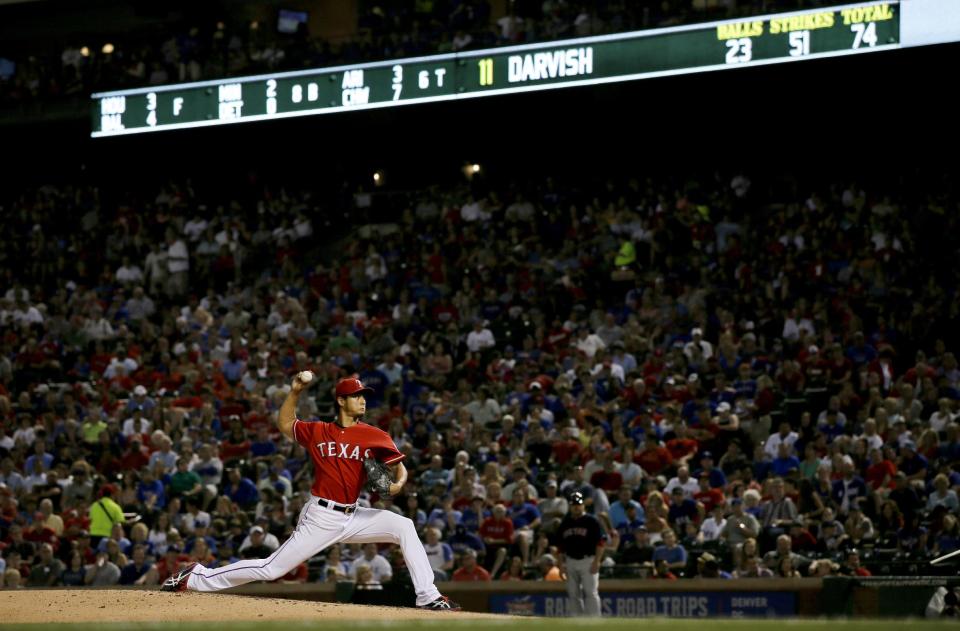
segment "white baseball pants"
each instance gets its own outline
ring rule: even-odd
[[[255,581],[272,581],[280,578],[297,566],[331,545],[343,542],[348,543],[390,542],[400,545],[416,591],[418,606],[429,604],[441,596],[433,583],[434,573],[412,521],[390,511],[359,507],[350,515],[320,505],[315,497],[302,508],[295,532],[267,559],[245,560],[221,567],[207,568],[197,563],[188,579],[187,589],[202,592],[216,591]]]
[[[566,585],[569,602],[569,616],[601,616],[600,603],[598,590],[599,582],[599,573],[591,573],[590,569],[595,557],[591,555],[580,559],[566,558],[565,567],[567,576]]]

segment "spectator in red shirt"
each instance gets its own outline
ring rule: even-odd
[[[595,487],[600,488],[609,493],[611,493],[619,490],[623,483],[623,479],[621,474],[618,469],[616,461],[614,460],[612,451],[608,450],[604,457],[605,458],[602,470],[595,472],[591,477],[590,484]]]
[[[650,399],[650,396],[644,380],[640,378],[635,378],[630,387],[623,390],[621,396],[626,402],[626,407],[638,413],[645,408]]]
[[[170,544],[165,553],[159,560],[156,565],[160,583],[166,580],[173,573],[190,561],[190,557],[182,553],[179,545]]]
[[[686,423],[682,421],[674,426],[675,437],[666,442],[666,448],[677,465],[687,465],[690,459],[695,456],[699,449],[699,442],[689,435],[689,430]]]
[[[135,437],[130,440],[129,448],[122,454],[119,463],[119,468],[124,471],[138,471],[147,466],[149,459],[142,446],[140,438]]]
[[[566,427],[563,431],[563,440],[556,442],[553,447],[552,454],[553,462],[558,465],[563,466],[570,462],[579,463],[581,456],[581,446],[575,435],[577,428],[573,427]]]
[[[856,576],[867,577],[872,576],[872,573],[867,569],[860,565],[860,561],[859,552],[855,549],[847,551],[846,561],[842,573]]]
[[[698,478],[699,490],[694,494],[693,498],[704,506],[705,511],[708,513],[712,512],[715,506],[724,504],[725,500],[722,488],[712,488],[710,484],[710,477],[708,472],[701,472]]]
[[[231,424],[231,432],[227,439],[221,444],[220,451],[221,459],[226,463],[233,460],[249,457],[251,444],[246,435],[242,424],[238,419]]]
[[[454,571],[452,578],[453,581],[485,581],[490,582],[491,576],[489,572],[478,564],[476,560],[477,554],[475,550],[467,548],[462,554],[461,559],[461,567]]]
[[[643,451],[635,456],[635,460],[649,475],[656,475],[674,464],[674,460],[670,452],[665,448],[659,445],[655,440],[648,438],[645,443]]]
[[[492,515],[484,519],[480,527],[479,533],[487,547],[487,555],[488,563],[502,554],[500,551],[508,549],[513,540],[514,528],[512,521],[506,516],[507,512],[504,504],[498,504],[494,506]]]
[[[865,481],[873,490],[877,491],[883,488],[891,489],[895,486],[894,481],[894,477],[896,473],[896,466],[890,459],[883,456],[880,449],[871,449],[869,460],[871,464],[867,467]]]

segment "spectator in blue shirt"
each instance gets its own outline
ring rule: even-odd
[[[155,584],[156,576],[156,571],[153,564],[146,560],[146,552],[143,545],[137,545],[133,547],[132,560],[122,568],[119,581],[119,585],[144,585],[149,581]],[[150,581],[151,577],[155,580]]]
[[[441,533],[445,533],[449,532],[462,521],[462,512],[453,508],[453,498],[449,495],[443,495],[441,506],[433,509],[429,514],[427,520],[428,526],[435,528]]]
[[[618,529],[623,524],[627,522],[627,509],[633,506],[636,510],[636,518],[640,524],[645,523],[645,512],[642,506],[637,501],[632,499],[632,487],[627,484],[620,486],[618,500],[611,504],[609,515],[612,526]]]
[[[25,460],[24,467],[24,471],[31,472],[35,472],[34,462],[38,460],[41,462],[43,472],[48,471],[55,457],[51,454],[46,452],[44,440],[36,440],[34,444],[34,453]]]
[[[540,514],[538,509],[532,504],[526,501],[526,495],[522,489],[515,489],[512,494],[512,502],[508,511],[508,515],[513,523],[515,531],[524,528],[534,529],[540,525]]]
[[[277,452],[277,447],[275,442],[270,438],[268,427],[261,425],[257,431],[257,437],[251,443],[250,451],[254,459],[267,458]]]
[[[653,553],[653,559],[654,563],[661,560],[666,562],[668,567],[672,570],[676,569],[681,570],[686,567],[687,561],[687,552],[683,546],[678,543],[676,533],[669,529],[664,531],[662,537],[663,545],[656,547]]]
[[[681,487],[675,487],[671,495],[670,506],[668,513],[668,520],[671,525],[676,528],[682,528],[685,524],[698,521],[700,514],[697,502],[689,498],[685,498],[684,491]]]
[[[698,478],[703,473],[708,473],[711,488],[718,488],[725,487],[727,483],[726,477],[721,469],[715,468],[714,463],[713,456],[710,451],[703,451],[700,456],[701,468],[695,472],[693,477]]]
[[[778,477],[784,477],[792,470],[799,470],[800,466],[800,462],[798,458],[790,453],[789,448],[786,443],[781,443],[778,447],[778,454],[771,464],[771,469],[774,475]]]
[[[241,378],[246,369],[246,363],[239,359],[235,350],[231,350],[229,357],[221,366],[221,371],[227,381],[231,384],[236,384]]]
[[[430,489],[438,482],[443,483],[444,489],[448,489],[452,480],[452,471],[444,469],[442,456],[438,455],[433,455],[430,462],[430,466],[420,477],[420,482],[423,489]]]
[[[909,480],[925,480],[929,465],[927,459],[916,451],[916,444],[910,440],[906,440],[901,447],[901,458],[899,466],[899,470],[904,472]]]
[[[633,541],[635,532],[641,528],[645,528],[644,523],[638,516],[639,512],[638,509],[639,505],[629,504],[626,510],[626,514],[624,520],[616,528],[620,536],[621,546],[623,542],[629,541]]]
[[[252,509],[257,503],[259,499],[259,495],[255,485],[250,479],[242,476],[239,468],[230,468],[228,471],[228,478],[227,483],[224,489],[224,494],[243,508],[246,509]]]
[[[825,411],[824,420],[818,426],[818,430],[826,435],[829,443],[832,443],[834,439],[844,434],[844,424],[840,416],[840,412],[835,409],[829,409]]]
[[[863,333],[859,331],[854,333],[853,343],[847,348],[846,353],[847,358],[857,367],[872,362],[877,356],[876,350],[870,344],[866,343]]]
[[[851,462],[845,462],[843,466],[843,478],[833,481],[831,495],[841,514],[846,514],[850,508],[867,498],[868,490],[864,480],[856,472],[856,466]]]
[[[137,488],[137,498],[139,502],[146,504],[149,509],[163,509],[166,505],[166,501],[165,488],[162,482],[158,480],[152,467],[147,467],[143,472],[143,476]]]
[[[470,506],[463,510],[460,523],[470,532],[477,533],[479,530],[480,525],[485,518],[490,516],[490,511],[484,509],[484,497],[477,496],[472,499]]]
[[[456,554],[460,554],[469,549],[476,551],[478,555],[483,555],[486,551],[484,542],[477,534],[468,531],[465,526],[460,525],[455,528],[454,533],[450,538],[448,542]]]
[[[509,509],[508,516],[514,524],[514,542],[519,546],[524,565],[529,562],[529,551],[534,539],[534,533],[541,523],[540,511],[533,504],[526,502],[526,494],[524,490],[518,488],[512,492],[512,502]]]

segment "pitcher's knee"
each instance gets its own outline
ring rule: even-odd
[[[285,575],[294,568],[289,568],[277,563],[270,563],[261,570],[263,576],[262,580],[269,581],[277,580]]]

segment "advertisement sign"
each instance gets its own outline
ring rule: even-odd
[[[681,593],[605,592],[600,594],[602,615],[610,617],[638,617],[655,616],[697,618],[713,616],[754,617],[791,616],[796,615],[796,598],[793,592],[691,592]],[[491,595],[491,612],[518,615],[561,617],[568,615],[569,608],[566,594],[543,594]]]

